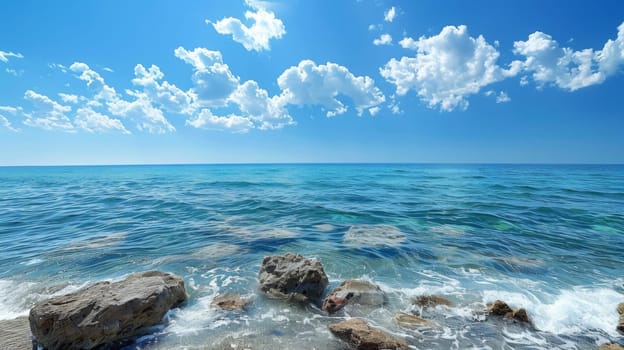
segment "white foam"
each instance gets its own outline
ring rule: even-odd
[[[484,292],[484,303],[491,302],[497,299],[504,300],[513,308],[524,307],[528,313],[537,329],[557,334],[583,334],[590,330],[600,330],[614,337],[618,336],[615,328],[618,320],[618,315],[616,309],[617,305],[624,300],[624,295],[607,288],[591,288],[577,287],[570,290],[563,290],[557,295],[548,295],[538,296],[527,291],[522,292],[488,291]]]
[[[58,287],[54,293],[43,285],[33,282],[24,281],[20,282],[10,280],[0,279],[0,320],[7,320],[16,318],[22,316],[27,316],[31,307],[37,302],[53,296],[61,295],[73,292],[83,287],[85,285],[68,285],[59,290]]]
[[[40,258],[34,258],[27,261],[23,262],[20,263],[20,264],[28,266],[40,264],[46,261]]]

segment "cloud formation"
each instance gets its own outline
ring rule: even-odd
[[[381,36],[380,37],[373,40],[373,44],[377,46],[382,45],[391,45],[392,41],[392,38],[390,34],[384,33],[386,34],[381,34]]]
[[[12,57],[20,59],[24,57],[21,53],[8,52],[2,51],[0,49],[0,61],[6,63],[8,62],[10,57]]]
[[[573,91],[604,82],[606,78],[616,73],[624,62],[624,22],[618,28],[617,38],[606,42],[601,50],[595,51],[591,48],[578,51],[565,47],[561,47],[558,42],[549,35],[538,31],[529,35],[527,41],[514,41],[514,53],[525,57],[522,63],[522,71],[529,74],[535,83],[540,87],[550,84],[566,90]]]
[[[318,105],[324,107],[327,111],[326,115],[329,117],[345,113],[349,108],[338,98],[341,96],[348,97],[354,105],[358,115],[362,116],[363,110],[379,105],[385,101],[384,95],[375,85],[373,79],[367,76],[355,76],[346,67],[330,62],[323,65],[318,65],[310,60],[303,60],[297,66],[293,66],[285,70],[278,78],[278,85],[282,90],[282,97],[286,103],[299,106],[306,105]]]
[[[27,90],[24,95],[24,98],[32,104],[34,108],[31,112],[22,114],[26,118],[23,124],[33,127],[42,128],[48,130],[59,130],[69,132],[75,132],[75,128],[66,114],[71,111],[71,107],[69,106],[62,105],[46,96],[35,92],[32,90]]]
[[[397,14],[396,9],[393,5],[392,7],[387,10],[384,14],[384,20],[387,22],[393,22],[393,21]]]
[[[250,27],[246,26],[239,18],[227,17],[213,23],[207,20],[207,24],[212,24],[213,28],[220,34],[225,35],[231,35],[233,40],[243,45],[244,48],[249,51],[256,50],[254,51],[270,50],[269,40],[274,39],[280,39],[286,32],[285,27],[283,23],[280,19],[276,18],[274,13],[265,9],[262,3],[257,1],[246,0],[246,5],[256,11],[245,11],[245,18],[249,21],[253,22]]]
[[[478,93],[485,86],[517,74],[520,68],[519,62],[514,62],[507,70],[496,64],[500,54],[495,47],[486,42],[484,36],[470,37],[466,25],[444,27],[439,34],[429,37],[421,37],[417,40],[406,38],[400,41],[400,46],[417,51],[415,57],[403,57],[398,60],[393,58],[384,66],[380,70],[380,74],[389,82],[395,85],[397,95],[405,95],[412,89],[431,108],[438,108],[443,111],[451,111],[457,109],[466,109],[468,105],[467,96]]]

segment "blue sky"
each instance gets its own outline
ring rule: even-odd
[[[269,162],[509,162],[532,163],[624,163],[624,4],[620,1],[569,1],[565,3],[537,1],[325,1],[167,1],[161,0],[57,1],[5,0],[0,20],[0,165]]]

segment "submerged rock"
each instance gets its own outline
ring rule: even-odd
[[[490,314],[506,318],[511,318],[517,321],[525,323],[530,323],[529,316],[524,308],[514,310],[510,307],[504,302],[500,300],[497,300],[493,303],[488,305],[486,311]]]
[[[418,306],[425,307],[434,307],[440,305],[448,306],[449,307],[453,306],[453,303],[446,298],[434,295],[423,295],[414,299],[413,304]]]
[[[158,271],[150,271],[131,275],[122,281],[114,282],[100,282],[70,294],[55,297],[36,303],[30,311],[29,321],[31,329],[38,345],[42,346],[49,350],[58,349],[91,349],[104,345],[112,344],[129,337],[139,334],[142,328],[158,324],[169,309],[187,299],[183,278],[175,275]]]
[[[317,300],[320,298],[328,284],[328,279],[321,263],[314,259],[308,259],[300,255],[291,253],[281,255],[268,256],[263,259],[259,274],[259,278],[260,290],[271,297],[283,299],[287,299],[305,302]]]
[[[0,320],[0,349],[23,350],[32,350],[33,348],[32,336],[29,324],[28,317],[25,316],[10,320]]]
[[[329,330],[340,339],[346,342],[351,346],[357,349],[368,350],[382,350],[380,349],[405,350],[409,348],[406,342],[380,330],[370,326],[367,322],[361,319],[349,319],[344,321],[329,325]]]
[[[423,327],[432,327],[433,325],[432,323],[415,315],[410,314],[402,312],[397,312],[393,315],[398,325],[407,328],[413,329]]]
[[[621,345],[616,343],[604,343],[606,344],[602,344],[599,348],[599,350],[624,350],[624,346]]]
[[[367,281],[357,280],[347,280],[343,282],[326,297],[323,303],[323,310],[329,313],[333,313],[341,309],[348,303],[356,303],[362,305],[379,306],[384,304],[384,294],[380,287]]]
[[[386,246],[391,247],[395,247],[399,246],[406,241],[406,235],[395,226],[379,224],[381,225],[356,225],[350,227],[343,237],[343,243],[348,246],[356,248],[369,247],[381,247]]]
[[[239,294],[231,293],[228,293],[215,297],[211,304],[211,306],[215,308],[219,308],[228,311],[242,311],[246,306],[250,304],[250,300],[242,298]]]

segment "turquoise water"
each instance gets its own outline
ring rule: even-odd
[[[0,320],[27,314],[32,302],[104,279],[118,279],[129,273],[155,268],[183,275],[192,300],[169,314],[164,325],[128,349],[208,349],[250,343],[257,348],[292,349],[340,349],[340,344],[327,331],[327,324],[349,316],[365,317],[377,326],[404,338],[417,349],[590,349],[607,340],[622,341],[615,329],[617,322],[616,304],[624,301],[624,166],[452,165],[201,165],[193,166],[33,167],[0,167]],[[293,252],[320,259],[330,278],[330,288],[349,278],[364,278],[379,284],[389,297],[387,304],[377,309],[347,307],[344,313],[330,318],[313,306],[302,307],[266,299],[256,291],[256,276],[263,255]],[[414,311],[409,300],[424,293],[448,296],[457,306],[423,311],[423,316],[433,321],[436,327],[419,331],[402,329],[391,320],[394,311]],[[515,307],[525,307],[534,323],[534,329],[496,320],[483,320],[482,307],[496,299],[503,299]],[[245,314],[223,314],[208,307],[215,294],[234,291],[255,299]]]

